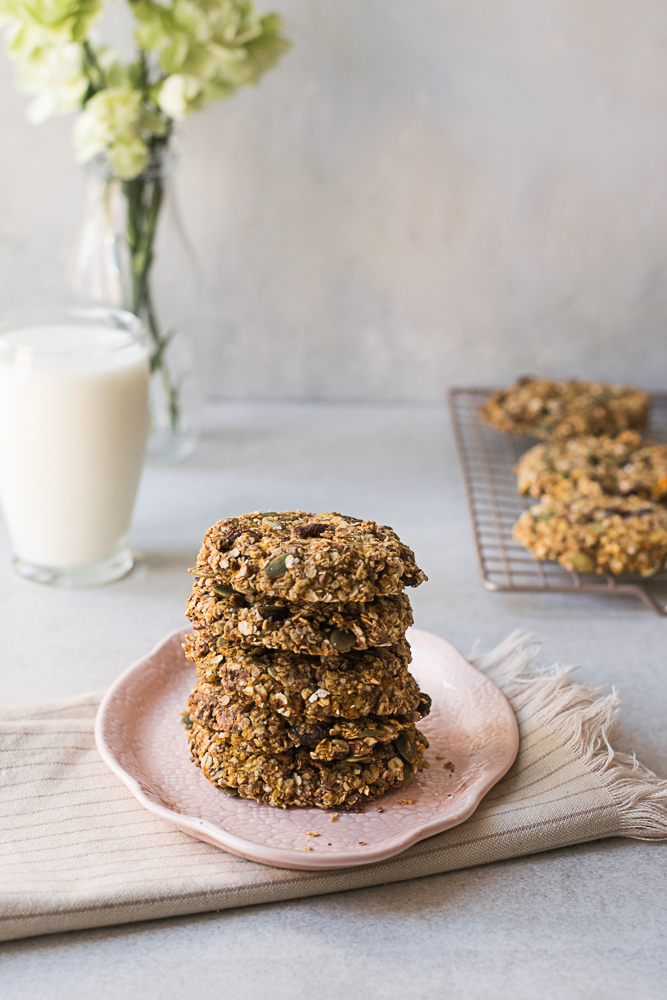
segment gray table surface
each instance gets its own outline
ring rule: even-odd
[[[391,524],[414,550],[430,581],[412,594],[417,625],[445,636],[465,653],[490,648],[517,627],[532,630],[543,642],[543,660],[581,664],[578,677],[593,686],[617,686],[622,696],[622,724],[615,743],[661,774],[667,776],[667,745],[663,720],[667,713],[667,623],[633,599],[550,595],[499,595],[485,592],[479,579],[454,447],[444,407],[283,405],[216,405],[207,412],[206,431],[199,452],[179,466],[145,472],[134,520],[133,543],[141,558],[126,580],[94,591],[61,592],[18,580],[9,569],[9,546],[4,532],[0,541],[0,604],[4,636],[0,702],[21,702],[103,688],[165,633],[183,622],[184,601],[192,579],[187,575],[205,528],[222,516],[258,509],[338,510]],[[451,998],[495,1000],[663,998],[667,992],[663,925],[667,892],[667,847],[618,839],[372,889],[183,918],[37,938],[0,945],[0,994],[4,999],[95,1000],[171,1000],[195,989],[217,998],[289,1000]]]

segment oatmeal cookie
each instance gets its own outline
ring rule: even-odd
[[[245,696],[233,698],[219,687],[200,680],[188,700],[188,712],[190,719],[219,734],[229,746],[249,752],[254,751],[274,754],[298,747],[308,747],[314,760],[335,760],[343,757],[363,755],[377,743],[393,742],[403,735],[410,738],[416,722],[428,712],[430,705],[426,703],[411,716],[367,716],[360,720],[347,720],[329,717],[318,721],[294,717],[287,719],[272,709],[259,707]]]
[[[544,495],[567,500],[573,491],[591,496],[602,492],[612,495],[634,495],[659,502],[667,498],[667,445],[644,442],[635,431],[626,431],[616,437],[584,436],[563,441],[537,445],[523,455],[516,467],[519,493],[539,498]]]
[[[237,645],[257,646],[316,655],[332,655],[349,650],[391,645],[399,641],[414,622],[409,600],[405,594],[380,597],[368,602],[328,603],[321,602],[297,603],[274,598],[236,593],[228,586],[211,579],[203,579],[195,582],[187,603],[187,616],[197,630],[202,647],[211,650],[228,642]]]
[[[192,759],[208,779],[228,793],[282,807],[292,806],[330,808],[353,810],[399,786],[412,777],[428,745],[426,738],[415,729],[413,737],[394,743],[377,743],[360,757],[352,755],[334,762],[315,761],[307,749],[299,748],[275,755],[231,749],[220,735],[194,721],[189,733],[189,743]]]
[[[207,530],[198,557],[196,566],[191,572],[200,579],[209,578],[228,585],[238,592],[301,602],[330,602],[371,601],[374,597],[401,593],[405,587],[417,586],[427,578],[416,565],[413,552],[403,544],[390,527],[334,513],[312,514],[296,511],[265,511],[223,519]]]
[[[527,548],[536,559],[555,559],[567,569],[585,573],[593,572],[618,574],[636,572],[648,577],[663,568],[667,559],[667,508],[635,496],[606,496],[588,497],[575,494],[569,501],[547,497],[522,514],[513,531],[513,537]]]
[[[247,752],[260,752],[274,755],[294,748],[297,744],[290,734],[287,721],[272,709],[258,706],[242,696],[234,699],[215,685],[211,685],[200,680],[190,696],[187,705],[189,719],[219,735],[221,741],[229,747]]]
[[[200,661],[193,651],[190,635],[184,644],[186,655],[195,660],[200,678],[209,683],[219,685],[223,695],[228,694],[230,699],[244,696],[258,706],[271,708],[286,718],[326,719],[331,716],[354,719],[369,715],[410,715],[419,709],[421,697],[416,681],[409,672],[410,652],[406,642],[367,651],[353,651],[333,657],[310,657],[279,651],[262,653],[239,647],[225,648],[224,653],[210,654]]]
[[[599,381],[589,382],[574,379],[564,381],[527,377],[518,380],[514,386],[492,393],[480,409],[481,416],[487,423],[501,431],[534,437],[544,440],[559,440],[584,434],[603,435],[616,435],[624,430],[645,427],[648,417],[649,395],[633,387]]]

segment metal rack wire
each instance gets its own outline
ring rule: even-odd
[[[655,574],[649,583],[638,574],[615,575],[583,574],[567,570],[555,562],[534,559],[512,536],[512,529],[521,513],[536,500],[517,495],[514,468],[521,454],[535,444],[534,440],[499,432],[483,423],[477,409],[492,390],[481,388],[455,388],[450,391],[449,398],[457,447],[462,468],[479,563],[484,585],[488,590],[511,592],[574,592],[607,595],[632,594],[641,599],[648,608],[661,615],[667,615],[667,606],[655,591],[655,584],[667,585],[667,571]],[[667,394],[653,395],[650,423],[645,437],[667,443]]]

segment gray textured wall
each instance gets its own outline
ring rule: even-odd
[[[657,389],[666,382],[667,246],[667,7],[659,0],[303,0],[276,0],[296,45],[282,66],[255,88],[188,121],[183,128],[178,186],[182,210],[205,268],[209,322],[203,349],[208,393],[230,397],[434,400],[448,383],[495,383],[528,371],[627,378]],[[24,121],[25,101],[10,90],[11,70],[3,57],[0,67],[0,307],[59,297],[63,264],[80,210],[80,174],[70,155],[70,118],[32,127]]]

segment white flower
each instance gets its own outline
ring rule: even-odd
[[[148,158],[148,148],[143,139],[138,135],[129,135],[120,138],[110,146],[107,152],[107,158],[114,174],[124,180],[129,180],[139,175],[145,168]]]
[[[122,179],[131,179],[141,173],[147,161],[148,151],[145,136],[149,134],[157,135],[164,134],[165,124],[158,114],[145,106],[142,91],[134,90],[129,84],[100,91],[89,100],[74,127],[74,143],[77,162],[85,163],[102,153],[106,155],[114,173]]]
[[[182,120],[189,114],[199,110],[203,107],[205,100],[204,90],[201,81],[196,77],[190,75],[172,74],[163,82],[156,94],[156,101],[161,110],[169,117],[176,120]]]
[[[125,133],[134,131],[140,115],[142,96],[140,92],[127,87],[118,87],[104,90],[93,96],[76,122],[74,128],[74,139],[78,162],[86,162],[103,151]]]
[[[0,26],[5,26],[5,41],[8,54],[17,64],[17,84],[19,89],[36,96],[29,108],[28,117],[33,122],[41,122],[53,114],[67,113],[78,106],[86,94],[88,83],[84,68],[82,41],[102,10],[103,0],[0,0]]]
[[[29,58],[34,51],[50,45],[65,45],[71,42],[82,42],[102,10],[104,0],[0,0],[0,22],[7,27],[6,40],[8,52],[14,58]]]
[[[88,80],[83,71],[83,55],[81,46],[75,43],[59,46],[51,46],[34,51],[31,58],[18,62],[17,75],[17,87],[25,93],[36,95],[28,110],[28,119],[34,123],[40,123],[52,115],[68,113],[79,106],[88,88]]]
[[[132,10],[139,23],[135,35],[140,48],[156,53],[161,67],[168,76],[180,76],[200,79],[202,85],[195,105],[191,102],[184,113],[197,110],[213,100],[231,95],[237,87],[258,82],[261,74],[274,65],[290,45],[281,35],[282,21],[277,15],[259,16],[251,0],[133,0]]]

